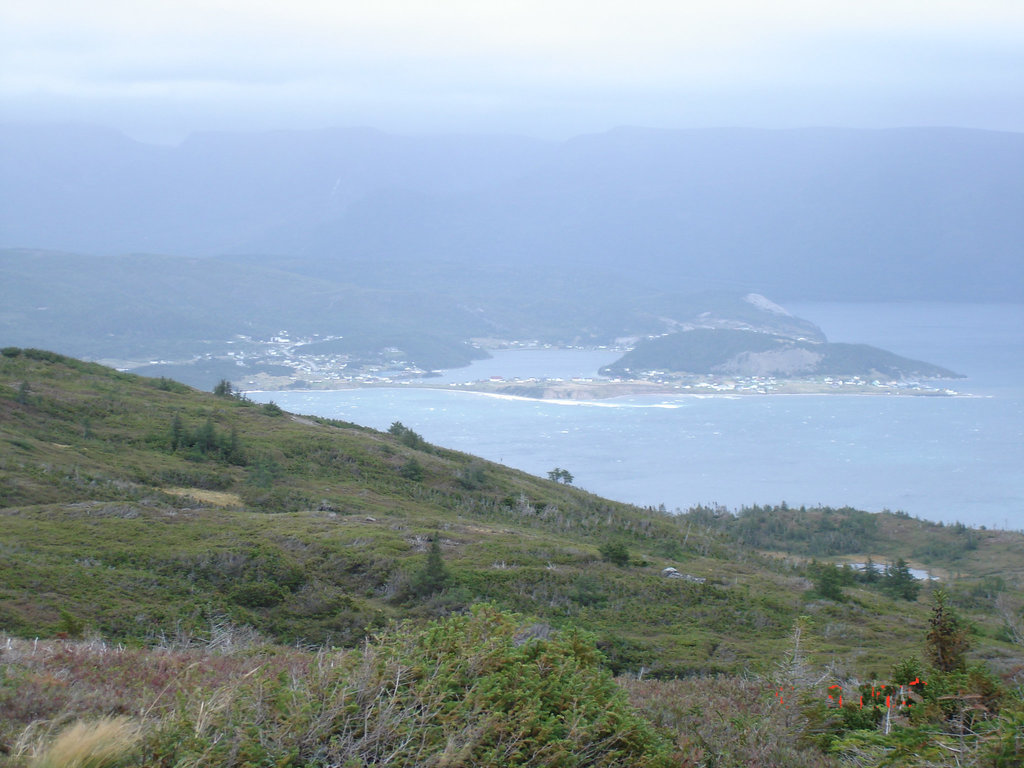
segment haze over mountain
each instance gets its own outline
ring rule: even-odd
[[[230,255],[238,262],[383,289],[435,270],[436,264],[511,271],[538,282],[558,273],[611,275],[660,291],[687,293],[711,288],[761,292],[775,299],[1017,301],[1024,289],[1024,134],[958,129],[846,130],[715,129],[666,131],[628,128],[557,142],[508,137],[403,137],[366,129],[198,134],[175,147],[141,144],[109,129],[67,125],[4,125],[0,131],[0,246],[111,254],[142,252],[192,256]]]

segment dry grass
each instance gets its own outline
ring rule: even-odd
[[[168,487],[160,489],[166,493],[180,497],[191,498],[204,503],[227,508],[243,507],[243,502],[239,494],[197,488]]]
[[[51,740],[46,733],[31,745],[21,745],[21,752],[31,755],[27,768],[105,768],[116,765],[134,752],[141,740],[142,730],[138,722],[126,717],[109,717],[93,721],[77,721],[64,728]],[[25,733],[31,738],[31,730]]]
[[[129,648],[100,641],[34,641],[0,636],[0,765],[6,765],[3,753],[31,755],[31,746],[44,731],[49,734],[72,721],[124,716],[155,722],[173,714],[181,697],[190,698],[199,690],[215,690],[248,674],[255,666],[265,666],[270,676],[300,672],[309,664],[308,654],[293,649],[274,649],[263,655],[250,648],[244,653],[225,653],[223,644],[150,649]]]

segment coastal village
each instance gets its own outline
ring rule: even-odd
[[[928,382],[832,377],[779,378],[772,376],[700,375],[652,371],[630,378],[596,376],[571,378],[501,377],[473,378],[470,368],[466,368],[466,380],[458,383],[435,383],[437,373],[425,370],[405,360],[401,349],[389,348],[372,357],[343,354],[310,354],[304,347],[339,337],[293,337],[284,330],[264,341],[240,335],[231,340],[226,355],[207,354],[207,359],[233,363],[239,370],[239,377],[229,377],[236,388],[244,390],[329,389],[382,386],[423,387],[482,392],[497,395],[543,399],[596,399],[632,395],[697,395],[842,394],[956,396],[961,392]],[[500,350],[554,350],[568,349],[534,341],[501,341]],[[627,347],[601,346],[592,349],[625,352]]]

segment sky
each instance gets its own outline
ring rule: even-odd
[[[616,0],[148,0],[8,0],[0,5],[0,121],[88,121],[110,125],[144,141],[174,142],[199,130],[250,130],[365,125],[401,133],[511,133],[558,138],[625,125],[671,128],[737,126],[780,128],[806,126],[891,127],[931,124],[1024,132],[1024,2],[1020,0]]]

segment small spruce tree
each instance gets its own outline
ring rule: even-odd
[[[928,659],[934,667],[944,672],[962,671],[966,666],[965,654],[969,648],[966,628],[959,617],[947,602],[948,596],[942,589],[935,591],[932,616],[929,621],[931,627],[926,637],[926,652]]]
[[[244,456],[240,438],[236,427],[233,426],[228,439],[222,446],[222,453],[225,460],[234,463],[239,464],[244,463]]]
[[[910,571],[909,566],[903,558],[898,558],[895,563],[888,566],[880,583],[881,589],[893,597],[900,598],[910,601],[916,600],[921,587]]]
[[[423,568],[415,577],[411,585],[413,594],[420,597],[426,597],[443,590],[450,579],[450,575],[445,565],[440,544],[440,534],[436,531],[431,540],[431,544],[427,554],[427,558]]]
[[[842,590],[842,573],[833,563],[812,563],[809,574],[814,583],[814,590],[820,597],[839,602],[845,601],[845,597]]]
[[[871,557],[869,556],[866,561],[861,575],[861,579],[864,583],[871,584],[878,582],[881,577],[881,573]]]
[[[181,418],[179,414],[175,414],[172,420],[170,438],[170,447],[172,451],[176,451],[177,449],[185,444],[185,429]]]

